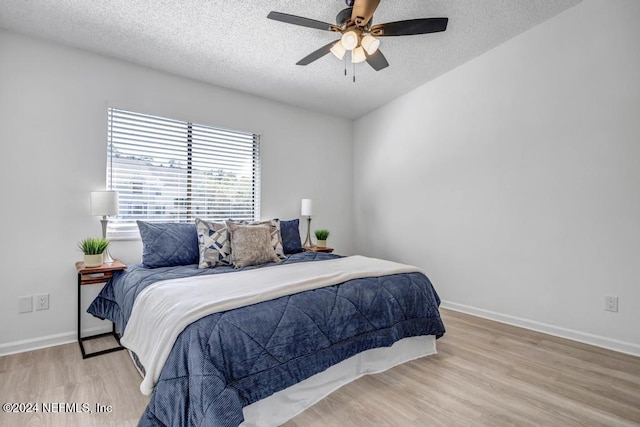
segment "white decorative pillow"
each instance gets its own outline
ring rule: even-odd
[[[198,236],[199,248],[199,268],[210,268],[219,265],[231,265],[231,246],[227,228],[224,223],[215,223],[196,218],[195,222]]]
[[[245,225],[226,221],[227,230],[230,234],[231,246],[231,256],[232,262],[235,268],[264,264],[270,262],[280,262],[280,258],[277,256],[272,244],[271,233],[271,225],[267,224],[255,225]]]

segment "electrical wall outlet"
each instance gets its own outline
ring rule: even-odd
[[[18,298],[18,313],[25,313],[32,312],[33,310],[33,301],[32,296],[24,296]]]
[[[608,311],[614,312],[618,312],[618,297],[614,296],[606,296],[605,299],[605,310]]]
[[[48,310],[49,308],[49,294],[40,294],[35,296],[36,300],[36,310]]]

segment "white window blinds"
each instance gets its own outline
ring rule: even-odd
[[[230,219],[243,220],[255,220],[259,218],[260,198],[260,158],[259,135],[223,129],[111,108],[108,111],[107,180],[110,189],[119,192],[119,213],[109,223],[108,233],[110,238],[138,236],[136,220],[159,222],[191,222],[197,217],[217,221]]]

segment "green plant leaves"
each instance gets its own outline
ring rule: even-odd
[[[325,229],[321,229],[319,230],[315,230],[314,232],[316,239],[321,240],[327,240],[328,237],[330,233],[330,231]]]
[[[106,238],[86,238],[79,242],[78,241],[78,246],[81,251],[86,255],[93,255],[102,254],[106,249],[109,243]]]

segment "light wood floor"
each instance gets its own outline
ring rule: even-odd
[[[447,334],[437,342],[438,354],[399,366],[384,373],[362,378],[342,388],[287,423],[285,427],[404,426],[469,426],[535,425],[554,426],[640,426],[640,358],[630,356],[442,309]],[[82,361],[76,343],[0,358],[0,402],[70,402],[88,403],[93,411],[96,403],[113,406],[112,412],[99,414],[11,414],[0,412],[0,426],[135,426],[148,401],[138,390],[140,379],[126,352],[118,352]]]

